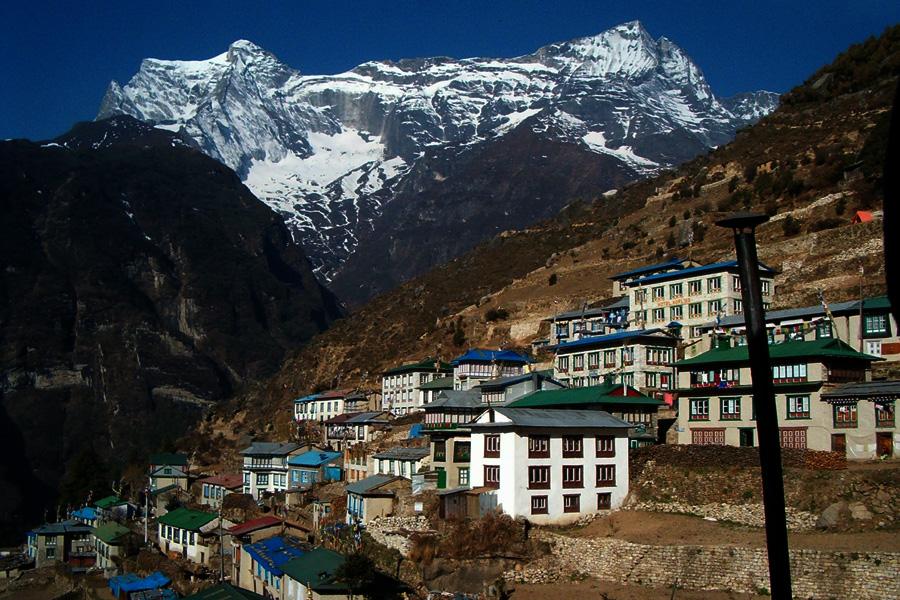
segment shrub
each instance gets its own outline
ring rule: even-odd
[[[702,242],[705,236],[706,226],[702,222],[698,221],[692,224],[693,240],[694,243]]]
[[[671,249],[675,247],[676,243],[676,241],[675,236],[673,232],[670,232],[666,240],[666,249]]]
[[[799,221],[792,216],[788,214],[782,222],[782,226],[783,232],[786,237],[791,237],[800,233],[801,229],[801,225]]]
[[[507,310],[501,307],[496,308],[492,308],[487,311],[485,315],[485,320],[489,322],[500,320],[504,320],[508,318],[509,314]]]
[[[627,240],[629,241],[624,242],[622,246],[622,250],[627,251],[633,249],[637,244],[638,243],[632,240]]]
[[[835,213],[838,215],[843,215],[846,209],[847,202],[845,197],[842,197],[837,200],[835,204]]]
[[[836,228],[844,224],[844,220],[836,217],[827,217],[817,221],[810,226],[810,231],[819,231]]]
[[[673,215],[669,217],[668,224],[669,227],[673,227],[676,225],[677,221],[676,217]]]
[[[745,166],[743,173],[745,181],[749,183],[753,182],[753,181],[757,174],[758,166],[755,164],[752,164]]]
[[[465,330],[463,329],[461,321],[457,321],[455,330],[453,336],[452,341],[455,346],[459,347],[463,346],[466,342],[466,337]]]
[[[548,281],[548,285],[551,286],[557,285],[556,284],[558,280],[558,277],[556,273],[552,273],[549,277]]]
[[[728,191],[729,193],[733,193],[736,189],[738,184],[738,179],[735,175],[729,180],[728,187]]]

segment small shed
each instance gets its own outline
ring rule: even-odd
[[[857,210],[851,220],[852,224],[865,223],[870,222],[874,220],[874,216],[871,211],[861,210]]]
[[[443,519],[452,518],[478,518],[497,509],[496,489],[488,487],[469,488],[465,487],[458,487],[436,492],[439,498],[439,518]]]

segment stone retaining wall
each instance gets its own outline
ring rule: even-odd
[[[575,574],[618,582],[670,588],[676,580],[680,588],[696,590],[728,590],[747,593],[768,593],[768,568],[765,548],[736,548],[724,546],[655,546],[630,543],[623,540],[571,538],[543,531],[538,534],[552,545],[552,555],[506,574],[506,578],[519,582],[548,582]],[[853,598],[859,600],[881,600],[887,598],[900,598],[900,553],[860,553],[793,550],[791,554],[793,589],[796,598],[809,599]]]

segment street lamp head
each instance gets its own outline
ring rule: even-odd
[[[759,225],[768,221],[769,217],[765,214],[746,212],[736,212],[723,219],[716,221],[716,225],[722,227],[737,230],[754,229]]]

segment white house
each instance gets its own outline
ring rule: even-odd
[[[512,517],[523,517],[537,524],[560,524],[574,521],[583,515],[618,508],[628,493],[628,431],[630,424],[603,411],[587,410],[495,408],[487,410],[471,426],[471,486],[494,488],[498,507]]]
[[[161,551],[168,555],[178,555],[182,558],[203,565],[208,565],[213,552],[217,549],[218,540],[217,531],[219,520],[216,514],[184,508],[182,507],[167,513],[158,519],[158,544]]]
[[[300,447],[293,443],[263,442],[253,442],[249,447],[240,452],[243,457],[243,493],[249,494],[258,499],[261,493],[283,491],[288,488],[289,457],[299,453]]]
[[[421,390],[420,386],[452,374],[452,365],[433,358],[427,358],[421,361],[402,365],[385,371],[382,375],[382,410],[397,414],[404,414],[419,410],[426,401],[428,396],[427,390]]]
[[[492,350],[475,348],[468,351],[452,360],[454,383],[454,389],[461,390],[471,389],[483,381],[506,377],[522,375],[530,370],[531,359],[511,350]]]

